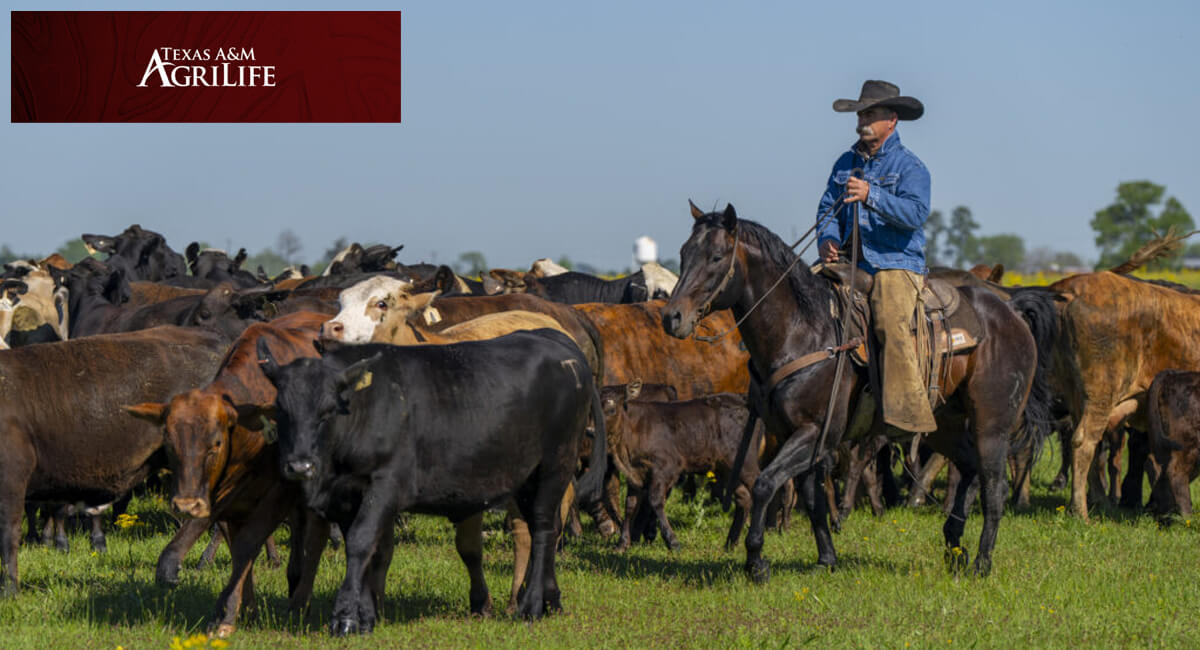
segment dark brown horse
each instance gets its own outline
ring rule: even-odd
[[[694,230],[681,250],[681,279],[663,314],[665,331],[677,337],[689,336],[698,320],[714,310],[731,309],[759,377],[767,377],[783,365],[802,356],[839,345],[837,325],[830,311],[835,292],[827,279],[814,275],[781,239],[759,224],[738,219],[733,207],[707,214],[693,207]],[[957,463],[966,484],[978,474],[983,492],[984,523],[974,569],[977,574],[987,574],[1007,491],[1005,464],[1011,443],[1028,444],[1041,433],[1017,437],[1038,362],[1034,338],[1019,316],[994,294],[971,288],[960,288],[962,300],[976,310],[983,332],[980,345],[968,353],[953,357],[946,402],[935,411],[939,430],[929,436],[930,445]],[[837,398],[830,406],[837,362],[831,359],[801,369],[778,383],[765,398],[768,447],[777,449],[754,485],[746,568],[752,579],[763,582],[769,578],[769,564],[762,556],[765,508],[779,486],[796,476],[818,546],[818,565],[834,567],[836,556],[829,528],[826,501],[820,492],[827,454],[838,445],[858,404],[867,377],[848,365],[837,384]],[[967,567],[967,554],[960,543],[965,521],[965,490],[961,490],[943,527],[947,560],[954,571]],[[786,272],[788,281],[771,292],[770,287]],[[830,418],[827,436],[819,443],[825,418]]]

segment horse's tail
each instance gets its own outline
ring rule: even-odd
[[[1024,424],[1018,438],[1014,440],[1012,450],[1019,450],[1032,445],[1034,464],[1037,460],[1044,443],[1054,428],[1052,409],[1054,397],[1051,393],[1049,381],[1053,351],[1059,337],[1059,313],[1055,304],[1057,294],[1043,287],[1030,287],[1013,290],[1010,306],[1022,316],[1034,338],[1037,355],[1034,377],[1023,416]]]

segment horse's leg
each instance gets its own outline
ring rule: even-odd
[[[752,580],[762,583],[770,579],[769,562],[764,559],[761,553],[764,541],[766,507],[780,486],[787,480],[809,470],[812,465],[814,444],[819,434],[818,426],[807,422],[796,430],[781,447],[773,460],[760,474],[756,480],[752,492],[752,508],[750,516],[750,526],[746,539],[747,558],[745,568]],[[828,549],[820,549],[819,563],[831,566],[836,560],[830,540]]]
[[[900,492],[893,469],[895,458],[895,447],[886,438],[884,443],[877,454],[876,461],[876,472],[879,478],[882,497],[885,507],[890,508],[898,506],[900,502]]]
[[[948,462],[947,480],[947,484],[945,500],[943,506],[943,513],[948,515],[952,511],[960,493],[964,495],[964,502],[965,512],[969,513],[973,504],[973,499],[968,497],[966,488],[968,484],[963,484],[963,476],[961,471],[956,463]]]
[[[945,558],[948,568],[954,573],[958,573],[968,565],[969,555],[962,545],[961,541],[968,509],[967,499],[968,491],[962,482],[974,480],[976,472],[972,461],[961,461],[954,466],[964,466],[959,469],[960,477],[959,484],[964,489],[959,489],[954,492],[954,499],[946,520],[943,526],[943,532],[945,544]]]
[[[862,478],[872,510],[873,516],[880,517],[884,514],[878,458],[879,449],[886,444],[886,439],[881,436],[867,442],[864,457],[864,468]]]
[[[845,488],[838,511],[838,529],[842,526],[854,507],[858,491],[867,463],[866,443],[861,441],[851,445],[849,452],[850,460],[849,466],[845,480]]]
[[[978,481],[981,491],[984,522],[974,569],[977,575],[985,576],[990,573],[992,564],[991,557],[994,548],[1008,490],[1005,465],[1009,449],[1007,431],[993,429],[980,432],[977,438],[979,461]]]
[[[810,525],[818,550],[818,566],[824,566],[832,570],[836,563],[836,553],[833,545],[828,516],[826,500],[821,497],[819,485],[824,481],[825,463],[818,463],[815,467],[797,479],[800,483],[802,499],[810,519]]]
[[[1031,475],[1033,467],[1034,450],[1032,444],[1028,444],[1022,449],[1010,454],[1009,458],[1012,474],[1014,478],[1015,486],[1012,497],[1012,504],[1015,508],[1026,509],[1030,508],[1030,499]]]

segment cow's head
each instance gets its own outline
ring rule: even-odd
[[[531,274],[519,271],[506,269],[491,269],[487,274],[493,279],[502,287],[499,293],[507,294],[516,293],[526,293],[531,283],[536,282],[536,278]]]
[[[349,413],[350,399],[354,392],[367,389],[373,383],[370,368],[378,359],[381,352],[346,366],[329,357],[298,359],[285,366],[278,365],[265,339],[257,342],[258,359],[263,373],[276,388],[275,412],[278,435],[280,471],[289,480],[310,480],[328,467],[328,444],[318,444],[327,438],[327,427],[335,417]]]
[[[390,310],[399,305],[399,301],[407,295],[412,286],[411,282],[387,276],[374,276],[342,291],[339,297],[339,313],[323,325],[320,336],[322,340],[352,343],[364,343],[370,341],[376,329]]]
[[[164,447],[174,479],[171,504],[174,511],[183,516],[201,518],[211,515],[212,497],[229,460],[234,428],[240,423],[247,429],[256,430],[263,428],[262,411],[254,406],[238,408],[227,395],[201,390],[192,390],[175,396],[167,403],[146,403],[122,407],[127,413],[164,429]]]

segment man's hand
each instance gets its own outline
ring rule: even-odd
[[[851,177],[847,179],[846,190],[846,196],[844,199],[844,203],[862,202],[866,200],[868,196],[870,187],[869,183],[862,179]]]
[[[839,257],[838,248],[836,244],[833,240],[829,240],[824,245],[820,247],[820,255],[823,262],[828,263],[833,263],[838,261]]]

